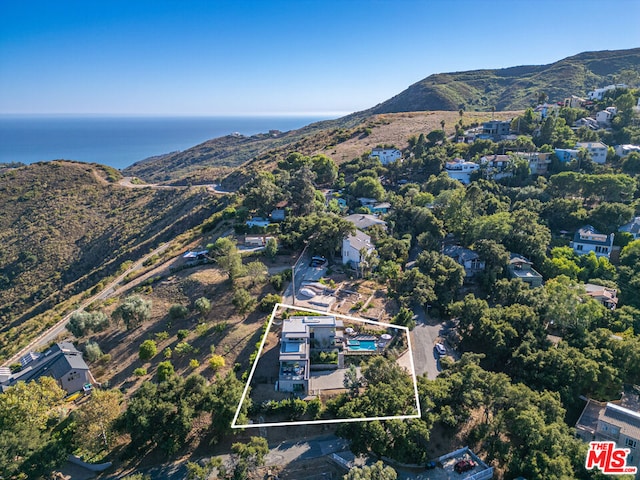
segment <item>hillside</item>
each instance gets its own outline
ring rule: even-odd
[[[498,110],[514,110],[523,109],[536,103],[539,92],[545,92],[552,101],[557,101],[573,94],[583,96],[590,89],[615,82],[619,73],[624,69],[640,70],[640,48],[626,50],[587,52],[563,59],[548,65],[532,66],[520,66],[505,68],[434,74],[412,85],[399,94],[367,111],[370,114],[432,110],[490,110],[493,106]]]
[[[115,272],[125,260],[136,259],[156,246],[202,221],[211,212],[213,200],[202,190],[190,189],[174,190],[134,189],[122,187],[109,182],[100,166],[68,162],[57,161],[35,164],[5,171],[0,177],[0,236],[0,332],[5,332],[39,311],[46,310],[73,293],[89,288],[106,276]]]

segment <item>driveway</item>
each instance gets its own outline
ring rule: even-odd
[[[422,307],[414,307],[414,311],[416,315],[416,326],[410,334],[414,363],[417,377],[424,374],[431,380],[435,379],[441,370],[439,356],[435,350],[434,346],[440,337],[444,337],[448,327],[448,323],[438,323],[429,318]],[[452,353],[450,348],[447,347],[448,352]]]

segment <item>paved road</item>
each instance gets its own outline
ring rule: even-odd
[[[186,186],[163,185],[143,183],[134,183],[133,181],[135,177],[124,177],[118,181],[118,185],[129,188],[143,188],[183,190],[189,188],[193,189],[196,188],[205,188],[208,192],[226,195],[232,193],[231,191],[223,189],[217,184],[203,184]]]
[[[158,247],[138,261],[108,284],[102,291],[82,302],[77,310],[69,313],[58,322],[40,335],[32,341],[26,346],[3,363],[3,367],[19,362],[20,358],[28,353],[48,344],[65,331],[65,327],[72,314],[87,307],[88,305],[97,300],[102,300],[112,295],[115,291],[119,283],[123,281],[126,276],[142,267],[143,263],[149,258],[154,255],[159,255],[169,247],[172,243],[168,242]]]

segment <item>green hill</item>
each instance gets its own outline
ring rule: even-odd
[[[498,110],[518,110],[536,104],[540,92],[546,93],[551,101],[559,101],[573,94],[583,96],[591,89],[620,81],[620,74],[625,70],[640,71],[640,48],[626,50],[587,52],[563,59],[548,65],[534,66],[521,66],[501,69],[479,70],[451,73],[434,74],[414,84],[399,94],[367,111],[372,114],[432,110],[490,110],[493,106]]]

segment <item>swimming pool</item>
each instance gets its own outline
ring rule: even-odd
[[[377,346],[375,340],[348,340],[347,343],[348,349],[352,351],[377,351]]]

